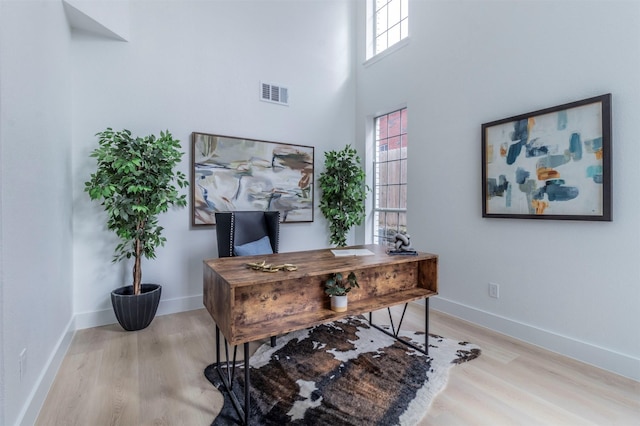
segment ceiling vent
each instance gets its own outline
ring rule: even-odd
[[[273,84],[265,83],[261,83],[260,88],[260,97],[262,101],[274,103],[282,105],[288,105],[288,88]]]

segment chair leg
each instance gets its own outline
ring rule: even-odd
[[[270,339],[271,343],[271,347],[275,347],[276,345],[276,336],[271,336]]]

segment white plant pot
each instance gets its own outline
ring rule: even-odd
[[[331,309],[334,311],[339,312],[343,312],[347,311],[347,296],[345,295],[343,296],[334,296],[330,297],[331,301]]]

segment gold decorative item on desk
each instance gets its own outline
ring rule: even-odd
[[[265,260],[261,262],[247,263],[246,266],[254,270],[258,270],[264,272],[277,272],[281,270],[289,272],[297,270],[299,268],[295,265],[291,264],[285,264],[277,265],[267,264]]]

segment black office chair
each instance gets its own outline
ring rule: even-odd
[[[235,211],[233,212],[215,212],[216,230],[219,257],[230,257],[242,255],[278,253],[279,237],[279,211]],[[271,336],[270,341],[272,347],[276,346],[276,336]]]
[[[229,257],[241,255],[278,253],[279,237],[279,211],[235,211],[233,212],[215,212],[216,232],[219,257]],[[268,237],[268,241],[263,238]]]

